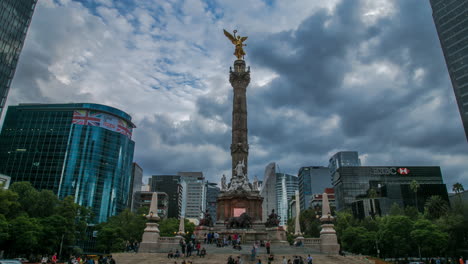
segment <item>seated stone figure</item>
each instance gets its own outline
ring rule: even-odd
[[[269,215],[267,220],[265,224],[266,227],[275,227],[279,226],[280,220],[280,216],[279,216],[276,214],[274,209],[272,209],[272,213]]]

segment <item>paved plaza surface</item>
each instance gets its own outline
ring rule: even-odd
[[[112,254],[118,264],[132,264],[136,263],[141,264],[176,264],[174,263],[181,264],[184,259],[192,261],[193,264],[226,264],[229,256],[235,257],[240,256],[244,259],[244,264],[258,263],[255,261],[250,261],[250,246],[244,245],[241,251],[234,250],[230,247],[218,248],[213,245],[203,245],[207,251],[207,255],[203,258],[196,256],[196,250],[193,256],[187,258],[169,259],[167,257],[167,253],[118,253]],[[295,255],[301,256],[305,259],[309,253],[313,258],[313,264],[374,264],[374,261],[368,260],[360,256],[350,256],[328,255],[320,253],[304,247],[296,247],[284,246],[282,247],[272,247],[271,251],[274,255],[275,259],[271,264],[282,264],[282,259],[284,255],[287,259],[293,260]],[[267,259],[268,255],[265,248],[262,247],[257,249],[257,255],[256,259],[260,258],[264,264],[268,263]],[[174,248],[174,250],[181,248]]]

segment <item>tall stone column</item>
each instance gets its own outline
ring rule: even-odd
[[[250,80],[250,69],[246,69],[245,60],[236,60],[234,63],[234,70],[231,69],[230,74],[230,82],[233,88],[234,95],[233,96],[232,142],[231,146],[232,166],[232,172],[233,178],[238,175],[234,169],[239,162],[244,162],[244,175],[248,175],[248,150],[249,148],[247,136],[247,113],[246,90]]]

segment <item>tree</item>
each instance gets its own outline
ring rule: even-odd
[[[25,215],[22,215],[10,221],[11,228],[10,229],[10,238],[13,254],[18,255],[25,254],[29,254],[33,252],[37,252],[38,245],[42,242],[40,240],[42,232],[42,227],[39,222],[36,218],[31,218]]]
[[[456,193],[459,198],[460,204],[462,200],[461,199],[461,194],[464,190],[464,188],[462,184],[458,182],[453,185],[452,190]]]
[[[443,197],[439,196],[432,196],[426,201],[425,206],[425,214],[428,219],[437,219],[447,214],[449,207],[446,201],[441,198]]]
[[[3,248],[4,242],[5,244],[7,240],[8,242],[9,236],[9,224],[7,220],[3,214],[0,214],[0,248]]]
[[[410,184],[410,188],[415,194],[415,206],[418,210],[419,212],[419,209],[417,195],[418,190],[420,187],[419,183],[415,180],[412,180]]]
[[[411,241],[408,235],[411,232],[413,224],[412,220],[408,216],[397,215],[395,216],[386,216],[379,219],[379,229],[377,234],[380,239],[381,248],[384,256],[389,257],[398,257],[405,256],[411,253]]]
[[[175,236],[177,231],[178,231],[179,227],[180,220],[175,218],[168,218],[163,220],[159,223],[160,235],[163,236],[171,237]],[[184,218],[184,222],[186,234],[189,236],[192,234],[195,228],[195,225],[188,220],[189,219]]]
[[[38,204],[37,203],[39,195],[39,192],[32,186],[30,182],[15,182],[10,186],[10,190],[18,194],[18,201],[20,205],[20,210],[25,212],[31,217],[35,217],[34,213],[36,208]]]
[[[0,189],[0,214],[1,214],[8,218],[13,218],[13,216],[17,215],[21,205],[18,201],[19,197],[17,193],[10,190],[8,190]]]
[[[446,248],[448,239],[448,234],[442,231],[434,224],[430,221],[426,219],[421,218],[416,221],[413,226],[412,230],[410,234],[411,238],[418,248],[419,257],[421,258],[423,256],[428,257],[436,255],[441,255]]]
[[[393,203],[391,207],[390,206],[389,215],[395,216],[400,215],[404,215],[405,213],[403,209],[396,203]]]
[[[370,231],[363,227],[356,227],[350,226],[344,230],[341,239],[341,245],[344,249],[353,253],[360,254],[376,254],[375,242],[376,244],[376,232]]]

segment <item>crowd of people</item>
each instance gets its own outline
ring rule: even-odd
[[[284,255],[280,261],[275,263],[288,264],[313,264],[313,257],[309,255],[305,258],[301,256],[294,256],[293,259],[287,259]],[[227,264],[242,264],[245,262],[244,261],[241,256],[237,256],[236,258],[229,256],[227,260]],[[274,254],[269,254],[266,260],[268,264],[273,264],[275,260],[275,258]],[[256,264],[262,264],[262,259],[260,258],[255,258],[255,256],[256,255],[251,255],[251,261],[255,261],[256,259]],[[255,247],[253,247],[254,251]],[[253,260],[252,257],[253,256]]]
[[[71,255],[66,262],[68,264],[116,264],[116,262],[112,255],[106,256],[86,255],[80,256],[82,255]],[[41,257],[41,259],[40,263],[43,264],[54,264],[58,263],[58,257],[56,252],[54,255],[50,256],[45,255]]]

